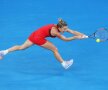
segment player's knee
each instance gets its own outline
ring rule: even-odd
[[[20,46],[19,45],[19,50],[24,50],[25,48],[26,47]]]
[[[51,51],[56,52],[58,52],[58,50],[59,49],[55,48]]]

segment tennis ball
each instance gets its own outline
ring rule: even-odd
[[[98,44],[101,40],[100,39],[96,39],[96,41]]]

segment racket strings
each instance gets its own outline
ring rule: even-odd
[[[108,32],[106,28],[102,29],[97,30],[96,34],[95,32],[95,38],[98,38],[102,40],[107,40],[108,38]]]

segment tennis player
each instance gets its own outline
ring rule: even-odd
[[[49,24],[42,27],[33,32],[28,38],[22,45],[16,45],[10,48],[5,50],[1,50],[0,53],[0,59],[3,59],[4,56],[9,53],[17,50],[23,50],[35,44],[36,45],[43,47],[50,50],[54,53],[54,55],[56,58],[61,64],[65,69],[67,69],[73,64],[73,60],[71,60],[65,61],[60,55],[57,48],[52,43],[45,39],[48,37],[52,37],[53,38],[57,37],[61,39],[61,40],[68,41],[80,39],[86,38],[86,35],[76,31],[72,30],[69,29],[67,24],[64,20],[60,19],[58,21],[58,24]],[[74,35],[75,36],[70,37],[66,37],[61,34],[65,32],[68,32]]]

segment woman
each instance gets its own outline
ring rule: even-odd
[[[2,59],[4,55],[9,54],[7,53],[12,52],[18,50],[23,50],[35,44],[50,50],[54,53],[54,55],[56,58],[66,70],[68,68],[73,64],[73,60],[65,61],[63,59],[60,55],[56,47],[50,42],[46,40],[46,37],[53,37],[51,38],[57,37],[65,41],[69,41],[73,40],[78,39],[86,38],[86,35],[83,34],[76,31],[70,30],[68,27],[66,22],[61,19],[60,18],[58,24],[51,24],[44,26],[33,32],[25,42],[25,43],[21,45],[17,45],[5,50],[0,51],[0,59]],[[64,36],[60,34],[65,32],[68,32],[74,35],[75,36],[67,38]]]

